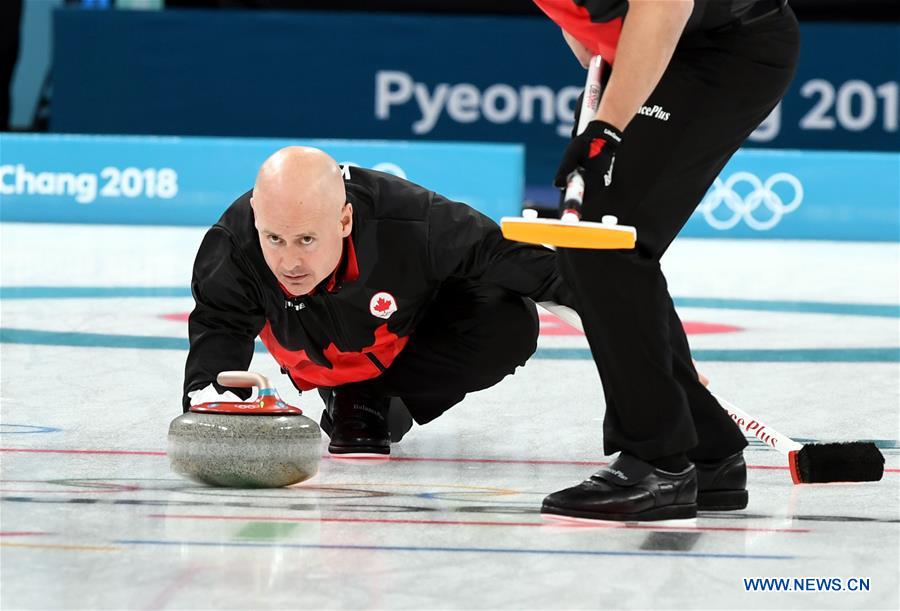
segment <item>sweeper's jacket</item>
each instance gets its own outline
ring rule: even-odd
[[[334,273],[307,295],[293,296],[279,284],[263,258],[248,192],[236,200],[207,233],[196,256],[191,287],[196,306],[189,317],[190,349],[186,365],[183,407],[189,409],[188,392],[208,386],[220,371],[248,369],[258,337],[299,390],[335,386],[379,377],[403,349],[441,287],[456,282],[476,282],[500,286],[513,293],[534,299],[571,303],[556,271],[556,253],[545,248],[506,241],[495,222],[467,205],[452,201],[401,178],[375,171],[354,167],[344,169],[347,200],[353,205],[353,233],[345,239],[342,259]],[[231,389],[245,397],[246,389]]]
[[[533,0],[537,6],[564,30],[577,40],[593,54],[602,56],[607,63],[614,64],[621,31],[628,12],[629,0]],[[685,35],[700,31],[713,32],[748,24],[762,19],[781,9],[788,0],[694,0],[692,13],[684,29]]]

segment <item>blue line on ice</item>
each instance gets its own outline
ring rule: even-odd
[[[821,362],[893,363],[900,362],[900,348],[886,347],[869,348],[803,348],[781,349],[692,349],[692,354],[698,361],[744,362]],[[0,343],[51,346],[136,349],[155,350],[188,350],[188,339],[173,337],[49,331],[30,329],[0,328]],[[532,358],[558,360],[591,360],[590,351],[586,348],[539,348]],[[258,350],[265,351],[264,346],[258,341],[256,345]]]
[[[745,310],[773,312],[830,314],[900,318],[900,305],[886,304],[792,301],[688,297],[675,298],[675,305],[682,308],[695,308]],[[0,299],[62,299],[85,298],[142,298],[191,297],[189,287],[132,287],[46,286],[0,286]]]
[[[656,557],[678,557],[753,560],[795,560],[796,556],[778,555],[769,555],[652,551],[581,550],[526,548],[485,548],[371,545],[349,545],[266,543],[162,540],[115,540],[115,544],[123,545],[190,546],[283,549],[287,548],[298,549],[348,550],[369,551],[404,552],[480,553],[511,554],[559,555],[580,556],[633,556]]]

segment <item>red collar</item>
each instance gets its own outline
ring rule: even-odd
[[[327,292],[332,293],[339,289],[343,284],[358,280],[359,276],[359,271],[355,248],[352,239],[348,235],[343,242],[343,250],[341,259],[339,263],[328,279],[312,290],[308,295],[313,295],[317,293],[318,288],[323,286]],[[286,295],[290,297],[296,297],[284,285],[279,282],[279,286]]]
[[[335,292],[335,289],[348,282],[352,282],[358,280],[359,276],[359,271],[355,248],[352,240],[349,236],[344,239],[343,253],[341,260],[328,280],[325,289],[329,292]]]

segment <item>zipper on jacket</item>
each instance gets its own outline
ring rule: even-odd
[[[322,299],[326,307],[327,312],[338,339],[343,346],[351,346],[347,339],[346,331],[340,318],[337,314],[333,305],[331,302],[331,296],[326,292],[322,292]]]
[[[386,368],[381,362],[374,354],[366,352],[365,355],[379,370],[383,374],[386,370]]]

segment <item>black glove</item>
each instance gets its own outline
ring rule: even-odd
[[[598,176],[604,176],[604,186],[610,186],[612,178],[612,171],[616,151],[622,139],[622,133],[613,126],[605,122],[594,120],[589,123],[584,131],[571,140],[565,151],[554,181],[555,186],[562,189],[566,187],[568,176],[575,170],[581,167],[584,171],[586,181],[593,185],[597,184]]]

